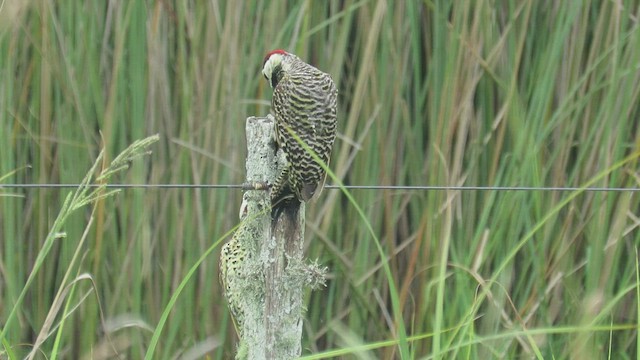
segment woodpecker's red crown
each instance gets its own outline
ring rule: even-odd
[[[277,50],[273,50],[268,53],[267,54],[263,60],[263,68],[264,66],[264,65],[273,54],[287,55],[288,54],[285,50],[279,49],[275,49]]]
[[[264,76],[267,80],[272,88],[275,88],[283,76],[286,71],[288,71],[291,60],[295,57],[283,50],[279,49],[278,50],[274,50],[268,53],[264,59],[262,72]]]

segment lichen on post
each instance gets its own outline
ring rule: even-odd
[[[241,224],[230,242],[226,244],[221,255],[221,274],[232,313],[236,318],[236,326],[240,339],[236,359],[292,359],[301,356],[303,297],[305,286],[317,287],[324,282],[324,269],[315,264],[306,264],[303,255],[304,232],[304,203],[296,210],[272,220],[269,191],[263,186],[250,186],[257,190],[248,190],[244,193],[240,214]],[[281,151],[275,152],[273,118],[269,116],[265,118],[253,117],[247,118],[246,129],[248,154],[246,165],[248,184],[271,184],[287,161]],[[228,257],[242,253],[241,259]],[[230,252],[229,247],[240,250]]]

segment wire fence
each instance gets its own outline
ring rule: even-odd
[[[351,190],[385,190],[408,191],[514,191],[547,192],[583,191],[588,192],[640,192],[640,188],[612,187],[550,187],[528,186],[461,186],[417,185],[413,186],[407,185],[344,185],[345,188]],[[122,184],[109,184],[105,185],[97,184],[87,184],[88,187],[96,187],[105,186],[110,189],[226,189],[240,189],[247,190],[254,189],[253,185],[248,184],[141,184],[124,183]],[[70,183],[28,183],[26,184],[0,184],[0,189],[56,189],[77,188],[82,184]],[[325,189],[333,190],[340,189],[340,186],[334,185],[325,185]]]

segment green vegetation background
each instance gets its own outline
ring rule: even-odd
[[[268,114],[271,92],[260,73],[264,53],[275,48],[285,48],[334,76],[340,90],[339,133],[330,167],[348,184],[581,187],[639,187],[638,148],[640,141],[640,3],[636,1],[200,1],[8,1],[0,9],[0,176],[2,183],[79,183],[104,146],[106,164],[133,141],[158,132],[161,140],[150,147],[152,155],[133,162],[131,169],[112,178],[111,183],[192,184],[240,184],[243,180],[245,154],[245,117]],[[327,189],[319,201],[307,208],[307,254],[331,268],[326,289],[309,294],[303,342],[306,355],[331,350],[354,352],[364,359],[399,357],[397,345],[383,342],[402,336],[391,310],[391,297],[399,299],[412,358],[637,358],[639,291],[636,253],[640,243],[640,200],[633,192],[451,191],[352,190],[387,254],[398,290],[391,293],[374,242],[365,225],[340,191]],[[63,358],[110,358],[114,348],[131,359],[142,358],[168,299],[199,256],[237,223],[241,191],[226,189],[127,189],[117,196],[97,201],[86,241],[80,242],[93,207],[76,210],[61,227],[67,236],[56,238],[20,305],[15,304],[70,189],[0,189],[0,356],[28,353],[42,329],[48,328],[40,354],[56,353]],[[236,341],[218,281],[218,258],[215,252],[202,264],[175,304],[158,343],[156,359],[206,352],[212,360],[232,357]],[[59,310],[53,306],[56,294],[71,283],[65,272],[77,280]],[[52,310],[54,323],[44,322]]]

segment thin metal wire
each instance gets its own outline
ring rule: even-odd
[[[576,191],[581,190],[589,192],[640,192],[640,188],[604,187],[591,187],[587,188],[573,187],[547,187],[525,186],[453,186],[419,185],[415,186],[395,185],[346,185],[345,189],[380,190],[423,191],[531,191],[544,191],[548,192],[569,191]],[[247,189],[252,187],[247,184],[107,184],[106,187],[110,189]],[[67,183],[63,184],[51,183],[30,183],[28,184],[0,184],[0,189],[52,189],[77,188],[81,184]],[[324,189],[339,189],[340,187],[336,185],[327,185]],[[88,187],[95,188],[101,186],[100,184],[87,184]]]

